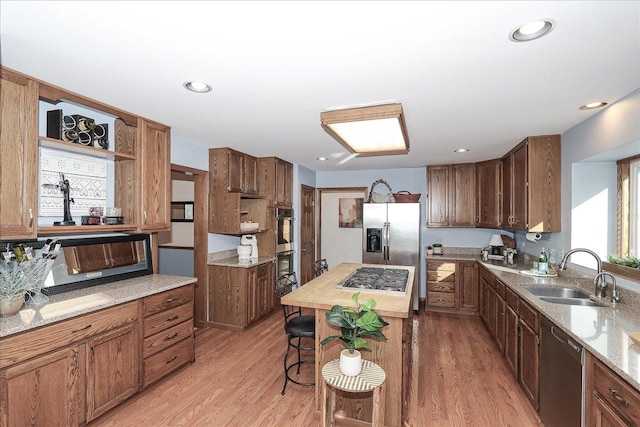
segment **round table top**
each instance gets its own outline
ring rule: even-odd
[[[325,364],[322,369],[322,375],[325,382],[330,385],[340,390],[348,392],[365,392],[372,391],[383,384],[386,378],[385,371],[379,365],[367,360],[363,360],[363,365],[362,370],[358,376],[346,376],[341,373],[339,366],[339,360],[335,359]]]

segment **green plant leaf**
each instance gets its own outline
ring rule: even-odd
[[[368,298],[364,303],[363,306],[366,307],[367,311],[373,310],[377,305],[376,301],[372,298]]]
[[[332,336],[327,337],[321,341],[321,345],[323,345],[323,346],[332,341],[336,339],[340,339],[343,337],[336,335]]]
[[[389,324],[383,320],[375,311],[368,311],[363,314],[360,318],[356,320],[356,326],[364,329],[367,331],[375,331],[380,329]]]
[[[354,341],[354,348],[357,349],[364,348],[369,349],[372,347],[362,338],[356,338]]]
[[[327,322],[333,325],[337,326],[341,328],[351,328],[355,327],[354,317],[350,315],[348,311],[345,311],[343,307],[338,305],[334,305],[331,310],[326,313],[325,315]]]

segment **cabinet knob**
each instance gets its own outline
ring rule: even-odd
[[[621,403],[625,406],[628,407],[629,403],[628,400],[625,399],[618,394],[619,393],[617,390],[610,387],[608,389],[613,396],[617,401]]]
[[[28,209],[29,215],[29,220],[30,218],[29,226],[31,227],[33,224],[33,212],[32,208],[30,208]]]
[[[147,221],[147,214],[146,210],[143,210],[143,216],[145,225]]]

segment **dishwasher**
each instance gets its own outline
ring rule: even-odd
[[[584,424],[584,409],[583,404],[584,382],[584,351],[582,346],[577,343],[568,335],[545,317],[541,315],[541,344],[540,359],[539,400],[540,404],[539,415],[545,427],[578,427]]]

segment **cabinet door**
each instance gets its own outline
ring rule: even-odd
[[[258,318],[262,317],[270,311],[272,306],[271,299],[271,293],[272,286],[270,286],[274,281],[271,280],[271,263],[267,263],[259,266],[258,269],[257,279],[258,297]]]
[[[513,178],[512,197],[512,222],[511,227],[515,229],[527,229],[527,196],[528,192],[527,155],[527,143],[523,141],[512,153],[513,162],[512,166],[513,170],[512,174]]]
[[[481,276],[479,280],[480,288],[480,312],[482,319],[487,327],[489,329],[489,293],[490,287],[486,280]]]
[[[166,126],[142,120],[139,121],[141,148],[140,188],[142,211],[141,231],[161,231],[170,229],[170,211],[171,189],[170,166],[170,130]]]
[[[499,349],[504,354],[505,342],[505,316],[506,304],[504,299],[500,295],[496,294],[496,329],[495,339]]]
[[[429,166],[427,169],[428,193],[428,213],[427,226],[449,226],[449,210],[449,174],[450,166],[444,166]]]
[[[518,347],[518,317],[516,312],[507,304],[505,312],[505,332],[504,353],[507,364],[517,379]]]
[[[0,73],[0,204],[0,235],[4,238],[35,238],[37,234],[37,209],[38,155],[37,150],[38,138],[38,89],[37,82],[1,68]]]
[[[499,158],[483,162],[476,163],[476,184],[477,188],[476,219],[476,227],[497,228],[500,226],[500,170],[501,166]]]
[[[498,297],[493,288],[489,285],[488,294],[487,321],[490,334],[494,339],[496,335],[496,328],[497,322],[496,324],[497,314],[497,301]]]
[[[500,220],[500,226],[504,228],[510,228],[512,221],[512,211],[513,173],[513,158],[511,153],[501,159],[501,197]]]
[[[608,404],[596,395],[594,398],[594,407],[591,408],[593,425],[600,427],[629,427],[630,425],[625,422]]]
[[[519,371],[518,378],[522,388],[535,409],[539,409],[539,397],[538,393],[539,387],[539,336],[521,318],[519,321],[519,343],[518,350],[520,359],[519,362]]]
[[[455,164],[451,166],[450,190],[449,203],[450,201],[449,212],[449,225],[457,227],[474,227],[475,223],[476,211],[475,207],[476,203],[476,175],[475,164]]]
[[[458,282],[456,285],[456,289],[458,293],[458,308],[462,310],[474,311],[478,311],[478,264],[474,261],[458,261],[456,269],[456,279]]]
[[[243,161],[244,153],[229,149],[227,153],[227,164],[228,168],[227,173],[227,191],[232,192],[243,192]]]
[[[139,332],[138,323],[134,323],[97,336],[88,341],[87,352],[87,422],[96,418],[134,394],[139,389]]]
[[[248,297],[247,302],[247,325],[258,319],[261,305],[260,298],[260,292],[258,288],[257,273],[257,267],[252,267],[247,269],[246,280],[247,293]]]
[[[50,427],[59,426],[78,426],[84,419],[81,412],[84,392],[83,388],[81,359],[83,346],[74,346],[50,353],[32,360],[6,369],[0,373],[0,393],[2,397],[0,404],[2,408],[0,412],[0,425],[5,426],[40,425]]]
[[[288,207],[292,206],[292,190],[293,166],[289,163],[280,159],[276,159],[275,168],[275,199],[274,201],[275,205]]]
[[[289,207],[293,206],[293,164],[286,162],[284,162],[285,166],[285,178],[284,201],[284,205]]]
[[[243,161],[242,172],[243,188],[242,192],[249,194],[258,194],[257,173],[257,158],[247,155],[243,155]]]

